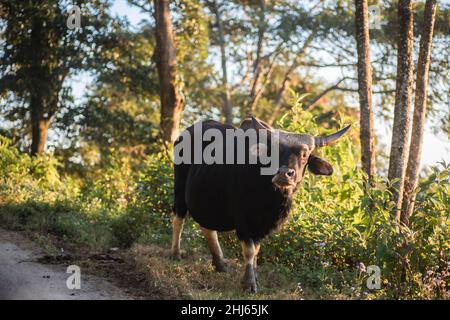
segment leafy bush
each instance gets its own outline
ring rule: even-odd
[[[128,206],[124,214],[119,217],[113,224],[113,231],[121,246],[129,246],[135,241],[145,234],[145,238],[158,238],[158,235],[169,232],[172,211],[173,185],[173,171],[171,163],[163,153],[156,153],[148,157],[145,162],[144,169],[136,175],[133,191],[133,200]]]
[[[11,146],[9,140],[0,136],[0,223],[7,227],[20,230],[35,231],[46,234],[51,233],[75,243],[85,244],[95,247],[105,247],[114,241],[110,229],[109,222],[110,218],[106,217],[109,206],[98,208],[95,204],[93,197],[86,196],[86,186],[83,193],[80,193],[80,185],[69,177],[62,176],[58,171],[60,165],[56,158],[51,155],[42,155],[31,157],[18,151],[15,147]]]

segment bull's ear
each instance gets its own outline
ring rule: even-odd
[[[333,172],[333,167],[326,161],[314,155],[310,155],[309,159],[308,160],[308,168],[311,173],[318,175],[325,175],[330,176]]]

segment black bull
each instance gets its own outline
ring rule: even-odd
[[[275,175],[262,175],[260,170],[263,165],[259,163],[253,164],[197,164],[187,163],[175,164],[175,192],[172,249],[172,255],[176,258],[180,258],[180,241],[184,218],[188,212],[201,228],[212,254],[212,262],[217,271],[226,271],[226,266],[217,236],[217,231],[235,231],[242,245],[245,269],[243,281],[244,288],[253,292],[257,291],[256,276],[256,262],[261,240],[282,224],[289,215],[292,203],[292,196],[303,178],[307,167],[311,173],[322,175],[331,175],[333,171],[332,166],[324,160],[312,154],[315,148],[329,144],[338,139],[348,130],[349,126],[332,135],[321,137],[277,131],[265,123],[254,118],[244,120],[240,127],[244,130],[268,130],[269,140],[275,131],[279,136],[279,169]],[[225,138],[227,129],[237,130],[232,126],[209,120],[202,122],[202,135],[207,130],[213,128],[219,130]],[[192,139],[192,149],[195,137],[193,125],[186,129]],[[246,145],[246,159],[248,159],[250,145]],[[203,142],[202,151],[211,142]],[[176,146],[184,139],[180,137],[175,143]],[[223,151],[225,159],[227,150],[224,145]],[[266,143],[270,153],[270,143]]]

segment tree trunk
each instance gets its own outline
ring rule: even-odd
[[[42,99],[39,97],[33,97],[30,102],[30,114],[32,134],[32,138],[30,154],[33,156],[44,152],[47,136],[47,132],[49,127],[50,121],[49,119],[44,117]]]
[[[226,52],[223,25],[220,12],[219,7],[217,0],[214,0],[214,12],[216,16],[216,20],[218,28],[219,38],[219,42],[221,53],[222,76],[223,96],[224,94],[223,107],[223,112],[226,124],[232,124],[233,120],[232,111],[231,96],[228,81],[227,59]]]
[[[397,63],[397,69],[396,90],[394,116],[393,128],[388,175],[389,180],[399,179],[393,185],[392,191],[395,208],[393,214],[398,222],[400,219],[401,205],[404,186],[404,180],[407,162],[409,141],[411,97],[412,93],[413,69],[412,53],[413,45],[413,19],[412,0],[399,0],[398,5],[398,21],[399,25],[398,34]]]
[[[436,0],[427,0],[425,6],[423,28],[420,43],[416,81],[416,86],[412,130],[411,139],[408,162],[405,179],[405,183],[401,216],[401,220],[404,224],[408,225],[410,217],[414,210],[414,204],[415,196],[413,192],[418,183],[420,162],[421,158],[426,111],[427,86],[429,77],[430,55],[437,2]]]
[[[253,114],[255,106],[254,100],[258,91],[258,87],[262,73],[263,63],[264,60],[263,55],[263,50],[264,40],[266,28],[265,14],[266,10],[266,0],[259,0],[259,14],[258,37],[256,53],[256,58],[254,64],[254,74],[251,86],[249,97],[249,101],[246,106],[247,110],[247,114],[245,116],[249,114]]]
[[[44,118],[46,93],[43,89],[43,85],[47,80],[44,76],[42,61],[44,60],[42,50],[42,44],[45,40],[43,33],[43,21],[38,15],[34,15],[32,21],[31,42],[34,49],[32,55],[30,73],[34,76],[28,89],[29,89],[30,98],[29,103],[29,107],[31,126],[31,139],[30,154],[33,156],[44,152],[47,137],[47,133],[50,121],[48,115]]]
[[[160,127],[163,141],[168,142],[173,142],[176,138],[178,134],[179,125],[183,108],[183,98],[181,93],[180,80],[178,76],[176,55],[176,51],[174,41],[173,28],[169,6],[169,0],[154,0],[156,29],[155,27],[156,39],[155,57],[158,71],[160,89],[161,111]]]
[[[372,74],[370,54],[369,34],[368,11],[368,7],[367,0],[355,0],[355,7],[356,11],[355,15],[356,37],[358,57],[358,89],[360,105],[360,138],[362,157],[362,167],[368,177],[368,181],[370,184],[375,173],[375,149],[374,126],[372,99]]]

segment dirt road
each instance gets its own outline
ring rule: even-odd
[[[81,289],[68,289],[66,282],[71,275],[66,273],[68,265],[49,265],[36,262],[44,253],[33,243],[20,234],[0,229],[0,300],[11,299],[75,300],[118,299],[133,299],[114,285],[104,279],[94,276],[83,274],[83,270],[81,270]]]

